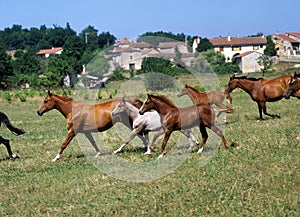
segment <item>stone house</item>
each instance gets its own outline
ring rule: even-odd
[[[167,59],[172,61],[176,61],[179,58],[185,66],[189,66],[194,55],[195,54],[189,53],[185,43],[183,42],[160,42],[157,46],[144,42],[133,42],[127,38],[118,41],[111,52],[114,65],[122,68],[125,70],[129,70],[131,69],[136,70],[141,69],[143,59],[147,57],[154,57]]]
[[[235,56],[235,63],[239,66],[240,70],[244,73],[251,73],[259,71],[262,69],[262,65],[261,67],[257,62],[259,61],[257,60],[259,56],[264,55],[256,51],[248,51],[241,54]]]
[[[284,57],[299,56],[300,54],[300,32],[288,32],[284,34],[281,34],[277,33],[272,35],[272,39],[275,44],[275,47],[277,51],[277,56],[280,57]]]

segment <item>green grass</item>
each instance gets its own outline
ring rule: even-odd
[[[300,132],[299,125],[300,103],[297,99],[283,100],[267,104],[268,112],[282,115],[280,119],[267,118],[263,121],[258,121],[258,110],[256,105],[245,92],[237,89],[232,94],[235,112],[227,116],[228,123],[225,129],[225,134],[228,141],[237,143],[239,147],[226,150],[222,144],[209,163],[202,167],[201,162],[205,153],[201,155],[196,153],[196,148],[180,166],[168,175],[153,181],[136,183],[123,181],[107,175],[96,168],[84,154],[76,140],[72,141],[63,154],[62,159],[55,163],[50,161],[56,154],[66,135],[65,119],[58,111],[50,111],[41,117],[37,116],[36,111],[41,101],[21,102],[1,102],[0,110],[8,115],[11,121],[15,126],[24,128],[27,133],[17,137],[10,133],[5,127],[1,126],[1,136],[10,139],[13,151],[19,154],[21,158],[13,161],[7,159],[7,153],[4,146],[0,146],[0,216],[150,216],[299,216],[300,210],[300,181],[299,142],[296,138]],[[134,162],[153,162],[158,155],[157,151],[150,157],[144,156],[140,140],[136,140],[134,145],[129,145],[119,156],[126,160]],[[107,145],[107,150],[114,150],[123,142],[114,135],[114,128],[98,135]],[[179,133],[173,134],[167,148],[170,153],[176,142]],[[225,84],[228,78],[224,76],[220,80]],[[185,81],[196,82],[186,76]],[[160,147],[161,139],[156,146]],[[204,152],[210,151],[208,146]]]

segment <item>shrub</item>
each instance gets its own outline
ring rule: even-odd
[[[2,93],[2,97],[3,97],[9,102],[13,101],[12,100],[12,94],[10,92],[6,92],[6,91]]]
[[[145,74],[145,86],[147,90],[156,91],[162,90],[164,89],[171,88],[175,87],[175,85],[173,79],[169,76],[164,74],[158,73],[150,72]]]

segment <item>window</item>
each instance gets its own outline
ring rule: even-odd
[[[130,60],[133,60],[133,56],[131,54],[130,56]]]
[[[232,49],[232,51],[240,51],[241,50],[241,46],[233,46]]]
[[[225,51],[224,50],[224,47],[220,47],[219,50],[221,52]]]
[[[134,63],[130,63],[129,65],[129,69],[134,70],[135,68],[135,64]]]
[[[259,46],[253,46],[253,50],[259,50]]]

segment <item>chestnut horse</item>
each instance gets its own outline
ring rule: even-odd
[[[217,112],[217,117],[223,112],[229,113],[233,113],[234,111],[233,109],[223,103],[226,95],[227,100],[231,103],[232,103],[232,99],[229,93],[224,93],[218,90],[215,90],[208,93],[203,93],[192,87],[186,84],[184,88],[178,93],[178,97],[180,97],[184,95],[188,95],[195,105],[200,104],[205,104],[214,105],[218,113]],[[224,117],[224,121],[226,124],[226,117]]]
[[[76,102],[71,98],[53,94],[48,90],[48,94],[43,101],[40,106],[37,112],[38,115],[41,116],[45,113],[53,109],[57,109],[66,119],[67,130],[68,130],[66,139],[64,141],[57,155],[52,161],[55,161],[59,159],[64,150],[77,133],[84,133],[90,142],[97,152],[96,156],[100,155],[101,153],[94,140],[91,133],[94,132],[101,132],[110,129],[114,124],[115,120],[112,119],[111,111],[112,111],[120,101],[120,99],[115,99],[100,103],[94,104]],[[122,120],[122,124],[123,123],[131,129],[132,121],[126,122]],[[133,104],[135,101],[133,99]]]
[[[266,106],[266,102],[272,102],[277,101],[283,98],[286,89],[287,89],[289,81],[291,80],[292,75],[281,76],[276,78],[267,80],[262,78],[250,78],[245,76],[239,77],[231,76],[225,91],[231,93],[234,89],[238,88],[242,89],[250,95],[253,101],[257,102],[260,118],[260,120],[263,120],[262,115],[262,111],[266,115],[270,116],[274,118],[280,118],[280,115],[268,114]],[[300,93],[296,92],[291,95],[300,99]]]
[[[116,107],[112,112],[113,116],[121,114],[125,112],[133,121],[133,129],[128,139],[126,139],[125,143],[112,153],[116,154],[121,151],[128,144],[134,139],[136,135],[140,134],[144,135],[147,142],[147,151],[145,152],[146,156],[151,154],[151,147],[153,147],[156,141],[164,132],[161,122],[161,118],[157,111],[149,112],[144,113],[146,114],[140,115],[139,113],[139,109],[135,106],[128,102],[123,98],[122,100]],[[190,129],[182,130],[183,135],[187,137],[190,143],[190,149],[192,149],[194,142],[198,145],[199,143]],[[155,131],[157,132],[153,137],[151,144],[151,146],[149,142],[149,135],[148,137],[149,132],[153,132]]]
[[[178,108],[170,99],[165,96],[159,95],[148,94],[148,98],[144,102],[138,113],[142,115],[146,112],[152,109],[156,110],[162,117],[162,123],[165,133],[159,158],[165,154],[165,148],[169,138],[172,132],[175,131],[187,129],[197,126],[199,126],[200,131],[202,136],[202,141],[199,148],[198,153],[201,153],[208,138],[208,134],[206,130],[207,127],[216,133],[222,140],[226,148],[230,148],[224,136],[222,131],[216,127],[215,122],[215,115],[210,106],[205,104],[201,105],[195,105],[187,107],[182,108]]]
[[[284,96],[287,99],[289,99],[291,95],[295,94],[300,88],[300,74],[294,73],[294,75],[293,75],[288,83],[288,86],[285,91]]]
[[[0,112],[0,126],[2,122],[11,132],[15,133],[16,136],[21,135],[25,133],[26,132],[22,129],[17,128],[12,125],[8,118],[4,113]],[[14,159],[18,157],[15,153],[14,155],[11,149],[10,142],[9,140],[4,138],[1,135],[0,137],[0,144],[4,144],[5,145],[10,158],[10,159]]]

